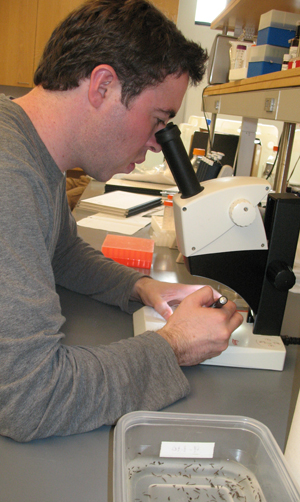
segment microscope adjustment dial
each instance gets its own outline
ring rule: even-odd
[[[229,213],[230,217],[234,224],[238,226],[243,227],[251,225],[254,221],[256,217],[256,210],[254,206],[248,200],[244,199],[237,199],[230,205],[229,209]]]
[[[278,260],[273,260],[269,265],[267,269],[267,277],[270,282],[277,290],[282,291],[287,291],[293,287],[296,281],[294,273],[291,267],[286,263],[282,261]]]

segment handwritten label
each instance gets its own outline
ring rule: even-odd
[[[213,458],[215,443],[209,442],[175,442],[163,441],[161,444],[160,457],[175,458]]]

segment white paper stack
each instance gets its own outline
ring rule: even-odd
[[[161,205],[161,197],[121,191],[113,191],[105,194],[87,199],[81,201],[79,207],[93,212],[99,212],[119,217],[128,217],[140,213],[157,206]]]

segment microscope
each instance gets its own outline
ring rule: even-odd
[[[176,125],[170,123],[155,135],[179,189],[179,193],[174,196],[173,203],[177,245],[188,271],[193,275],[211,279],[230,288],[242,298],[248,306],[242,325],[232,333],[228,347],[221,355],[205,361],[204,364],[275,370],[283,370],[286,352],[280,333],[288,292],[295,283],[295,276],[292,269],[297,246],[300,227],[300,199],[295,194],[279,193],[272,193],[270,184],[264,179],[252,177],[233,177],[217,178],[199,183],[180,137],[180,130]],[[149,330],[159,329],[165,322],[151,307],[144,307],[134,314],[134,335]]]

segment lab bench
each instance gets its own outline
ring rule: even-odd
[[[112,502],[113,440],[113,427],[104,426],[92,432],[65,437],[54,437],[21,444],[4,437],[0,437],[0,495],[1,502],[57,502],[62,500],[66,502]],[[251,417],[265,424],[271,431],[283,451],[284,449],[290,424],[298,393],[300,377],[300,352],[298,346],[288,346],[284,371],[271,371],[200,365],[182,368],[192,388],[189,396],[164,409],[170,412],[208,414],[236,415]],[[61,302],[62,314],[67,318],[63,330],[66,336],[64,343],[68,345],[86,345],[107,344],[133,336],[132,316],[115,307],[102,304],[90,298],[58,287],[58,292]],[[182,264],[176,262],[178,251],[163,247],[156,247],[154,251],[151,276],[157,279],[173,282],[177,281],[194,284],[211,283],[211,281],[190,275]],[[79,227],[79,234],[99,250],[107,232],[87,228]],[[147,237],[149,233],[149,226],[136,234],[141,237]],[[75,212],[77,219],[87,214],[76,208]],[[290,321],[291,329],[295,320],[291,317]]]

